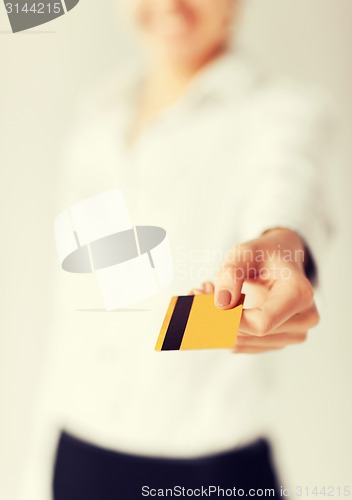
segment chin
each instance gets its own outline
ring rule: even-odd
[[[169,50],[165,50],[163,51],[163,55],[166,60],[180,63],[188,64],[198,60],[197,54],[194,54],[190,53],[189,49],[185,48],[184,51],[182,48],[178,47],[177,48]]]
[[[176,42],[172,41],[173,42],[169,41],[157,44],[157,50],[161,57],[165,60],[169,62],[173,62],[186,65],[195,63],[202,58],[202,51],[197,47],[192,50],[190,49],[191,45],[189,39],[181,39]]]

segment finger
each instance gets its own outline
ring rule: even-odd
[[[280,350],[284,348],[282,347],[273,347],[269,348],[263,347],[262,348],[256,347],[237,347],[235,346],[231,351],[235,354],[258,354],[267,352]]]
[[[213,294],[215,288],[213,283],[209,281],[202,283],[202,288],[206,294]]]
[[[299,271],[287,279],[282,279],[275,281],[265,301],[260,307],[244,310],[243,315],[243,323],[247,323],[247,328],[253,335],[262,336],[267,335],[298,313],[305,310],[312,305],[314,296],[313,289],[309,281]]]
[[[284,333],[260,338],[251,336],[243,335],[238,335],[235,346],[243,347],[247,347],[270,348],[275,347],[279,348],[288,345],[304,343],[307,339],[307,332],[297,332],[295,333]]]
[[[250,244],[244,245],[237,245],[229,252],[224,263],[219,272],[215,281],[215,305],[220,308],[225,310],[235,307],[238,303],[240,299],[242,287],[245,280],[249,279],[248,273],[249,265],[256,266],[251,264],[254,252]]]
[[[201,284],[200,288],[196,288],[192,289],[189,293],[189,295],[209,294],[210,294],[214,293],[214,285],[209,281],[205,282]]]
[[[280,333],[285,333],[304,332],[313,328],[319,323],[319,314],[315,302],[305,311],[294,315],[288,320],[280,325],[276,328],[268,332],[267,331],[267,335],[272,335]],[[253,331],[252,327],[253,325],[247,320],[247,315],[243,315],[240,326],[239,333],[243,333],[251,335],[256,335],[255,331]]]

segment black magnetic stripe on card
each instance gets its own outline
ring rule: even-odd
[[[178,297],[164,340],[161,350],[179,350],[181,346],[182,341],[186,327],[193,303],[194,296],[182,296]]]

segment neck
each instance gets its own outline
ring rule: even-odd
[[[177,101],[181,96],[194,76],[206,66],[222,54],[228,47],[224,44],[197,61],[182,63],[166,60],[155,60],[150,72],[146,80],[138,110],[130,132],[130,140],[132,144],[148,124],[151,121],[162,111]]]
[[[196,72],[193,68],[178,66],[171,64],[160,64],[153,67],[146,81],[144,96],[145,102],[149,102],[149,104],[161,108],[170,104],[179,97],[192,79]]]

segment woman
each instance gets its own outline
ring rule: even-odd
[[[64,189],[59,201],[61,210],[80,199],[121,186],[135,223],[157,225],[167,230],[174,254],[176,278],[170,287],[135,310],[103,315],[96,310],[71,312],[72,304],[96,304],[93,288],[86,280],[82,286],[71,280],[63,284],[69,307],[59,309],[55,327],[58,333],[38,432],[37,444],[51,442],[52,447],[46,461],[55,456],[53,487],[55,500],[131,499],[165,494],[166,488],[192,488],[196,496],[201,486],[242,489],[245,495],[260,497],[262,488],[278,494],[278,483],[273,469],[269,444],[264,438],[270,428],[270,399],[271,373],[274,357],[261,354],[306,341],[308,331],[319,322],[312,287],[327,232],[322,193],[323,164],[327,134],[327,114],[316,93],[267,76],[231,42],[233,30],[239,24],[242,2],[238,0],[130,0],[125,3],[149,49],[150,69],[118,78],[84,100],[84,112],[73,136],[65,164]],[[216,306],[225,309],[236,306],[243,286],[248,296],[233,357],[227,351],[153,352],[153,347],[171,295],[213,293]],[[49,496],[44,487],[43,459],[33,458],[25,498],[41,499],[35,476],[40,477],[43,499]],[[223,497],[221,490],[206,490],[214,496]]]

